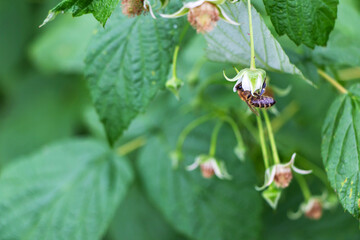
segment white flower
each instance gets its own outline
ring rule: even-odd
[[[309,170],[302,170],[295,167],[294,164],[296,153],[294,153],[291,158],[291,159],[288,163],[284,164],[277,164],[270,167],[265,171],[265,180],[264,185],[260,187],[256,187],[256,190],[260,191],[271,185],[274,182],[277,187],[280,188],[286,188],[290,183],[292,178],[292,174],[291,170],[292,170],[302,175],[309,174],[313,171]]]
[[[231,177],[226,170],[224,162],[220,161],[213,157],[208,155],[202,155],[196,156],[194,163],[187,167],[187,171],[191,171],[195,169],[200,166],[201,171],[204,178],[210,178],[215,174],[218,178],[223,179],[231,179]]]
[[[250,91],[251,93],[252,94],[258,90],[262,90],[264,82],[266,77],[266,73],[264,70],[260,69],[254,69],[254,70],[247,68],[246,68],[237,73],[237,75],[233,78],[228,78],[225,73],[224,71],[223,74],[225,78],[225,79],[232,82],[236,81],[235,85],[234,86],[232,91],[237,92],[239,84],[241,83],[242,84],[242,88],[246,91]]]
[[[224,10],[221,6],[224,2],[225,4],[225,0],[197,0],[199,1],[189,2],[185,3],[181,9],[180,9],[176,12],[172,14],[160,14],[162,17],[167,18],[175,18],[183,16],[186,14],[192,9],[196,8],[200,6],[204,3],[207,2],[212,4],[215,5],[218,10],[219,13],[218,14],[220,18],[229,23],[234,25],[238,25],[240,24],[236,22],[229,18],[226,14]]]

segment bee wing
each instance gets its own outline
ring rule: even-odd
[[[252,112],[258,116],[259,116],[259,114],[252,105],[249,104],[249,102],[245,101]]]

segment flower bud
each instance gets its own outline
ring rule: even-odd
[[[292,173],[291,168],[286,166],[281,165],[277,165],[275,170],[276,172],[274,177],[274,181],[275,185],[279,188],[284,188],[288,187],[291,181],[293,176]]]
[[[244,144],[242,144],[238,143],[236,147],[235,146],[234,151],[235,155],[239,158],[239,160],[243,161],[245,160],[246,146],[245,148]]]
[[[183,81],[176,77],[173,77],[168,80],[167,81],[165,85],[167,89],[171,91],[175,96],[178,100],[179,98],[179,91],[180,89],[183,85],[184,84]]]
[[[207,2],[203,2],[200,6],[193,8],[190,9],[188,15],[188,20],[191,25],[197,30],[197,33],[203,33],[211,31],[216,25],[216,22],[220,19],[219,15],[219,11],[215,5],[211,3]]]
[[[139,15],[145,10],[144,7],[143,0],[122,0],[121,5],[123,14],[129,17],[134,17]]]

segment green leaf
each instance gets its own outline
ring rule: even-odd
[[[233,180],[220,180],[214,177],[210,179],[203,179],[198,168],[191,172],[185,171],[185,166],[191,164],[197,155],[207,153],[209,146],[211,130],[214,126],[208,124],[198,128],[188,136],[183,150],[184,162],[177,169],[173,169],[169,154],[175,147],[175,143],[180,131],[184,128],[184,118],[167,110],[169,118],[162,126],[167,131],[162,134],[162,138],[155,137],[151,139],[141,153],[138,164],[138,168],[146,191],[152,201],[162,212],[175,229],[194,239],[205,239],[210,240],[256,239],[260,229],[260,217],[262,202],[259,193],[255,191],[255,176],[250,161],[241,164],[233,152],[236,142],[231,131],[227,127],[220,131],[220,139],[218,140],[217,157],[225,161]]]
[[[316,47],[312,53],[314,58],[319,62],[325,65],[332,65],[337,64],[341,65],[358,66],[360,65],[360,48],[359,44],[360,40],[360,35],[359,28],[357,24],[360,20],[360,13],[355,7],[354,3],[349,2],[349,0],[341,0],[338,9],[338,18],[336,22],[334,30],[330,35],[328,43],[326,47]]]
[[[84,63],[86,48],[93,34],[92,34],[95,28],[98,24],[94,19],[89,16],[85,16],[81,18],[74,19],[68,14],[67,14],[42,31],[42,32],[35,40],[30,47],[30,56],[35,65],[41,70],[45,72],[79,73],[83,73]]]
[[[164,219],[157,209],[152,206],[141,191],[139,186],[134,186],[119,207],[107,234],[107,240],[157,240],[161,239],[168,240],[184,240],[184,238],[179,236]]]
[[[52,239],[56,240],[63,239],[99,239],[104,232],[119,203],[124,197],[132,178],[131,168],[125,160],[115,155],[105,144],[92,140],[69,140],[69,141],[56,144],[48,147],[32,155],[22,159],[2,170],[0,177],[0,239]]]
[[[119,0],[63,0],[59,4],[49,11],[48,17],[44,20],[44,24],[53,19],[57,14],[69,12],[75,17],[80,16],[84,14],[92,13],[95,18],[102,24],[104,25],[112,13],[115,9],[119,2]]]
[[[89,85],[93,101],[98,112],[101,120],[105,126],[109,141],[112,143],[117,140],[122,133],[128,126],[138,113],[144,111],[152,98],[154,97],[158,90],[164,87],[167,78],[174,46],[175,44],[175,37],[181,27],[182,20],[152,19],[151,16],[141,16],[129,19],[121,14],[119,9],[113,15],[108,24],[107,28],[98,32],[95,36],[88,50],[88,55],[86,59],[86,75],[89,81]]]
[[[249,30],[247,9],[247,5],[242,2],[232,4],[225,4],[224,8],[229,17],[242,24],[239,26],[235,26],[219,20],[217,27],[212,31],[204,36],[208,44],[207,53],[207,57],[211,60],[221,62],[227,62],[235,64],[240,64],[246,66],[250,65],[250,37],[248,34]],[[271,71],[279,71],[292,74],[303,75],[293,64],[291,64],[288,57],[277,41],[272,35],[259,14],[253,7],[252,10],[252,18],[253,24],[256,66]]]
[[[334,27],[335,22],[337,15],[337,10],[338,0],[263,0],[268,14],[276,30],[280,35],[287,34],[292,41],[299,45],[302,43],[312,48],[316,45],[325,46],[329,37],[330,33]]]
[[[344,208],[357,218],[359,218],[360,180],[360,103],[359,99],[360,93],[360,85],[356,83],[350,90],[359,98],[352,97],[348,95],[341,95],[334,101],[329,110],[323,126],[322,141],[322,156],[326,171],[331,185],[335,190],[339,197],[340,201]]]

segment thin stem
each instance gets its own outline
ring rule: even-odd
[[[177,73],[176,75],[176,70],[177,58],[179,49],[179,45],[178,44],[175,48],[173,58],[173,60],[172,71],[173,69],[172,73],[173,77],[175,77],[176,79]]]
[[[142,136],[139,137],[117,148],[116,153],[121,156],[122,156],[126,155],[135,150],[143,146],[146,142],[146,138]]]
[[[331,84],[336,88],[337,88],[338,91],[344,94],[348,94],[348,91],[340,84],[333,78],[326,73],[320,69],[317,70],[320,75]]]
[[[243,145],[244,145],[243,139],[241,135],[240,130],[237,125],[233,119],[227,116],[222,116],[221,119],[227,122],[232,128],[235,136],[238,143],[238,144]]]
[[[176,151],[181,152],[182,148],[182,147],[187,136],[192,130],[201,124],[209,120],[214,117],[211,115],[206,115],[196,119],[186,126],[181,133],[178,139],[177,145],[176,147]]]
[[[254,48],[253,31],[252,24],[251,7],[251,0],[248,0],[248,8],[249,22],[250,40],[251,54],[250,69],[256,69],[255,62],[255,52]]]
[[[214,157],[216,152],[216,147],[218,134],[221,127],[223,123],[224,122],[220,121],[215,125],[215,129],[214,127],[211,138],[211,142],[209,151],[209,155],[212,157]]]
[[[264,134],[262,121],[260,116],[257,116],[256,118],[257,120],[259,135],[260,142],[262,153],[263,156],[265,169],[268,169],[269,167],[269,161],[267,149],[265,141],[265,137]]]
[[[295,175],[296,179],[297,180],[303,195],[306,202],[310,200],[311,196],[311,193],[309,188],[305,180],[305,178],[301,175],[297,174]]]
[[[266,110],[261,111],[263,112],[264,118],[268,132],[269,140],[270,140],[270,144],[272,151],[274,162],[276,164],[280,164],[280,161],[279,156],[277,150],[276,144],[273,133],[271,123],[269,119],[269,117]]]

